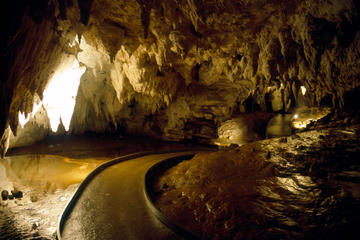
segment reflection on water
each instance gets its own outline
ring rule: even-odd
[[[300,107],[302,108],[297,108],[294,112],[294,118],[292,124],[295,128],[299,129],[307,127],[310,123],[318,121],[318,120],[323,118],[330,113],[330,108],[324,107],[320,108],[316,107],[310,107],[312,108],[306,107]]]
[[[307,127],[310,123],[315,122],[323,118],[330,113],[330,109],[325,107],[321,108],[315,107],[310,108],[308,107],[302,107],[296,109],[293,114],[278,114],[272,118],[269,122],[266,130],[266,134],[267,138],[276,137],[287,136],[291,136],[293,128],[299,129]]]
[[[99,165],[103,161],[89,160],[85,159],[81,161],[58,156],[52,155],[23,155],[19,156],[10,156],[0,162],[5,167],[7,176],[12,182],[30,186],[33,188],[37,188],[47,192],[51,192],[57,189],[63,189],[73,184],[81,182],[95,167]]]
[[[55,239],[56,226],[58,218],[61,214],[66,204],[71,198],[77,188],[79,183],[97,166],[105,161],[90,159],[86,159],[78,160],[51,155],[21,155],[8,157],[0,160],[0,189],[10,191],[16,189],[23,192],[23,198],[3,201],[1,201],[0,212],[1,210],[0,225],[0,239]]]
[[[278,114],[272,118],[269,122],[266,130],[266,134],[267,138],[284,136],[288,136],[292,134],[292,123],[293,115],[291,114]]]
[[[294,110],[293,114],[277,114],[269,120],[272,114],[259,112],[243,114],[234,116],[233,118],[222,123],[218,128],[218,138],[214,140],[214,144],[221,146],[229,146],[232,144],[242,145],[262,139],[266,136],[266,138],[289,136],[293,133],[295,129],[299,129],[307,127],[310,123],[315,122],[329,114],[330,110],[329,108],[307,107],[302,107]],[[266,135],[265,132],[265,127],[266,129]]]

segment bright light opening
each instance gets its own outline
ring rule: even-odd
[[[304,95],[305,95],[307,90],[306,90],[305,86],[301,86],[300,88],[303,96]]]
[[[28,114],[27,118],[26,116],[25,118],[25,114],[21,112],[19,112],[19,122],[22,128],[24,128],[24,125],[30,120],[30,116],[33,117],[34,117],[34,116],[38,111],[42,105],[42,104],[41,100],[38,104],[34,103],[33,108],[33,110],[31,114]]]
[[[73,42],[71,43],[69,43],[70,48],[71,47],[73,47],[77,44],[75,43],[79,44],[79,39],[77,34]]]
[[[52,131],[56,132],[58,127],[60,123],[60,117],[66,131],[68,131],[75,104],[76,95],[77,93],[80,81],[80,78],[87,68],[83,67],[79,67],[79,63],[76,59],[70,69],[68,69],[60,73],[56,73],[49,83],[43,94],[44,97],[43,102],[47,112],[49,118]]]
[[[27,117],[25,117],[25,114],[21,112],[19,112],[19,117],[18,115],[19,119],[19,122],[22,128],[23,128],[25,124],[29,121],[30,117],[30,115],[29,113]]]

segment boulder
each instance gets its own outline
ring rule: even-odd
[[[11,192],[14,197],[17,198],[22,198],[23,196],[23,192],[21,191],[16,190],[12,190]]]
[[[3,190],[1,193],[2,200],[7,200],[9,198],[9,194],[7,190]]]

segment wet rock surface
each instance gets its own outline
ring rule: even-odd
[[[359,124],[342,127],[325,128],[327,119],[310,127],[318,130],[305,131],[286,137],[276,138],[255,142],[236,148],[230,148],[209,154],[198,154],[191,160],[183,162],[168,170],[154,182],[154,193],[156,204],[163,213],[190,231],[205,239],[352,239],[356,236],[357,226],[360,220],[360,163],[360,145]],[[334,117],[338,123],[343,122],[343,113]]]
[[[360,60],[359,3],[353,0],[307,1],[270,0],[238,1],[204,1],[167,0],[139,1],[81,0],[75,1],[44,1],[40,4],[26,1],[19,5],[11,4],[4,10],[6,20],[11,20],[1,46],[4,53],[1,59],[4,66],[1,79],[0,133],[1,137],[0,148],[3,156],[8,146],[8,135],[3,132],[9,125],[15,136],[19,128],[18,111],[28,114],[32,112],[35,100],[42,99],[45,88],[55,73],[68,67],[64,63],[76,58],[86,70],[81,79],[70,129],[70,134],[79,134],[89,131],[100,133],[122,131],[132,134],[144,134],[167,140],[177,140],[190,139],[208,142],[217,134],[216,128],[237,113],[259,111],[288,111],[298,105],[314,106],[325,105],[340,109],[358,98]],[[23,132],[24,136],[17,145],[47,137],[49,130],[47,120],[39,117],[32,127]],[[35,138],[26,136],[31,132],[39,133]]]
[[[19,239],[56,239],[56,233],[57,222],[64,208],[78,187],[80,182],[95,168],[106,161],[117,157],[139,152],[157,150],[165,150],[191,148],[191,144],[167,143],[144,137],[121,138],[112,136],[87,135],[89,136],[65,137],[54,137],[27,147],[13,148],[5,159],[0,159],[0,181],[1,191],[6,190],[8,195],[14,196],[13,200],[0,200],[0,240]]]
[[[222,123],[217,129],[217,139],[213,142],[220,146],[229,146],[232,144],[242,145],[256,140],[265,139],[267,134],[267,127],[269,123],[275,114],[266,112],[255,112],[253,113],[244,113],[235,115],[230,119]]]

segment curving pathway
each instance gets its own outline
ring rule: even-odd
[[[107,163],[101,166],[88,176],[81,185],[61,217],[58,230],[58,239],[84,240],[117,239],[183,239],[168,228],[155,217],[148,206],[144,193],[145,173],[155,164],[169,158],[196,153],[188,151],[182,152],[155,154],[143,153],[126,156]]]

